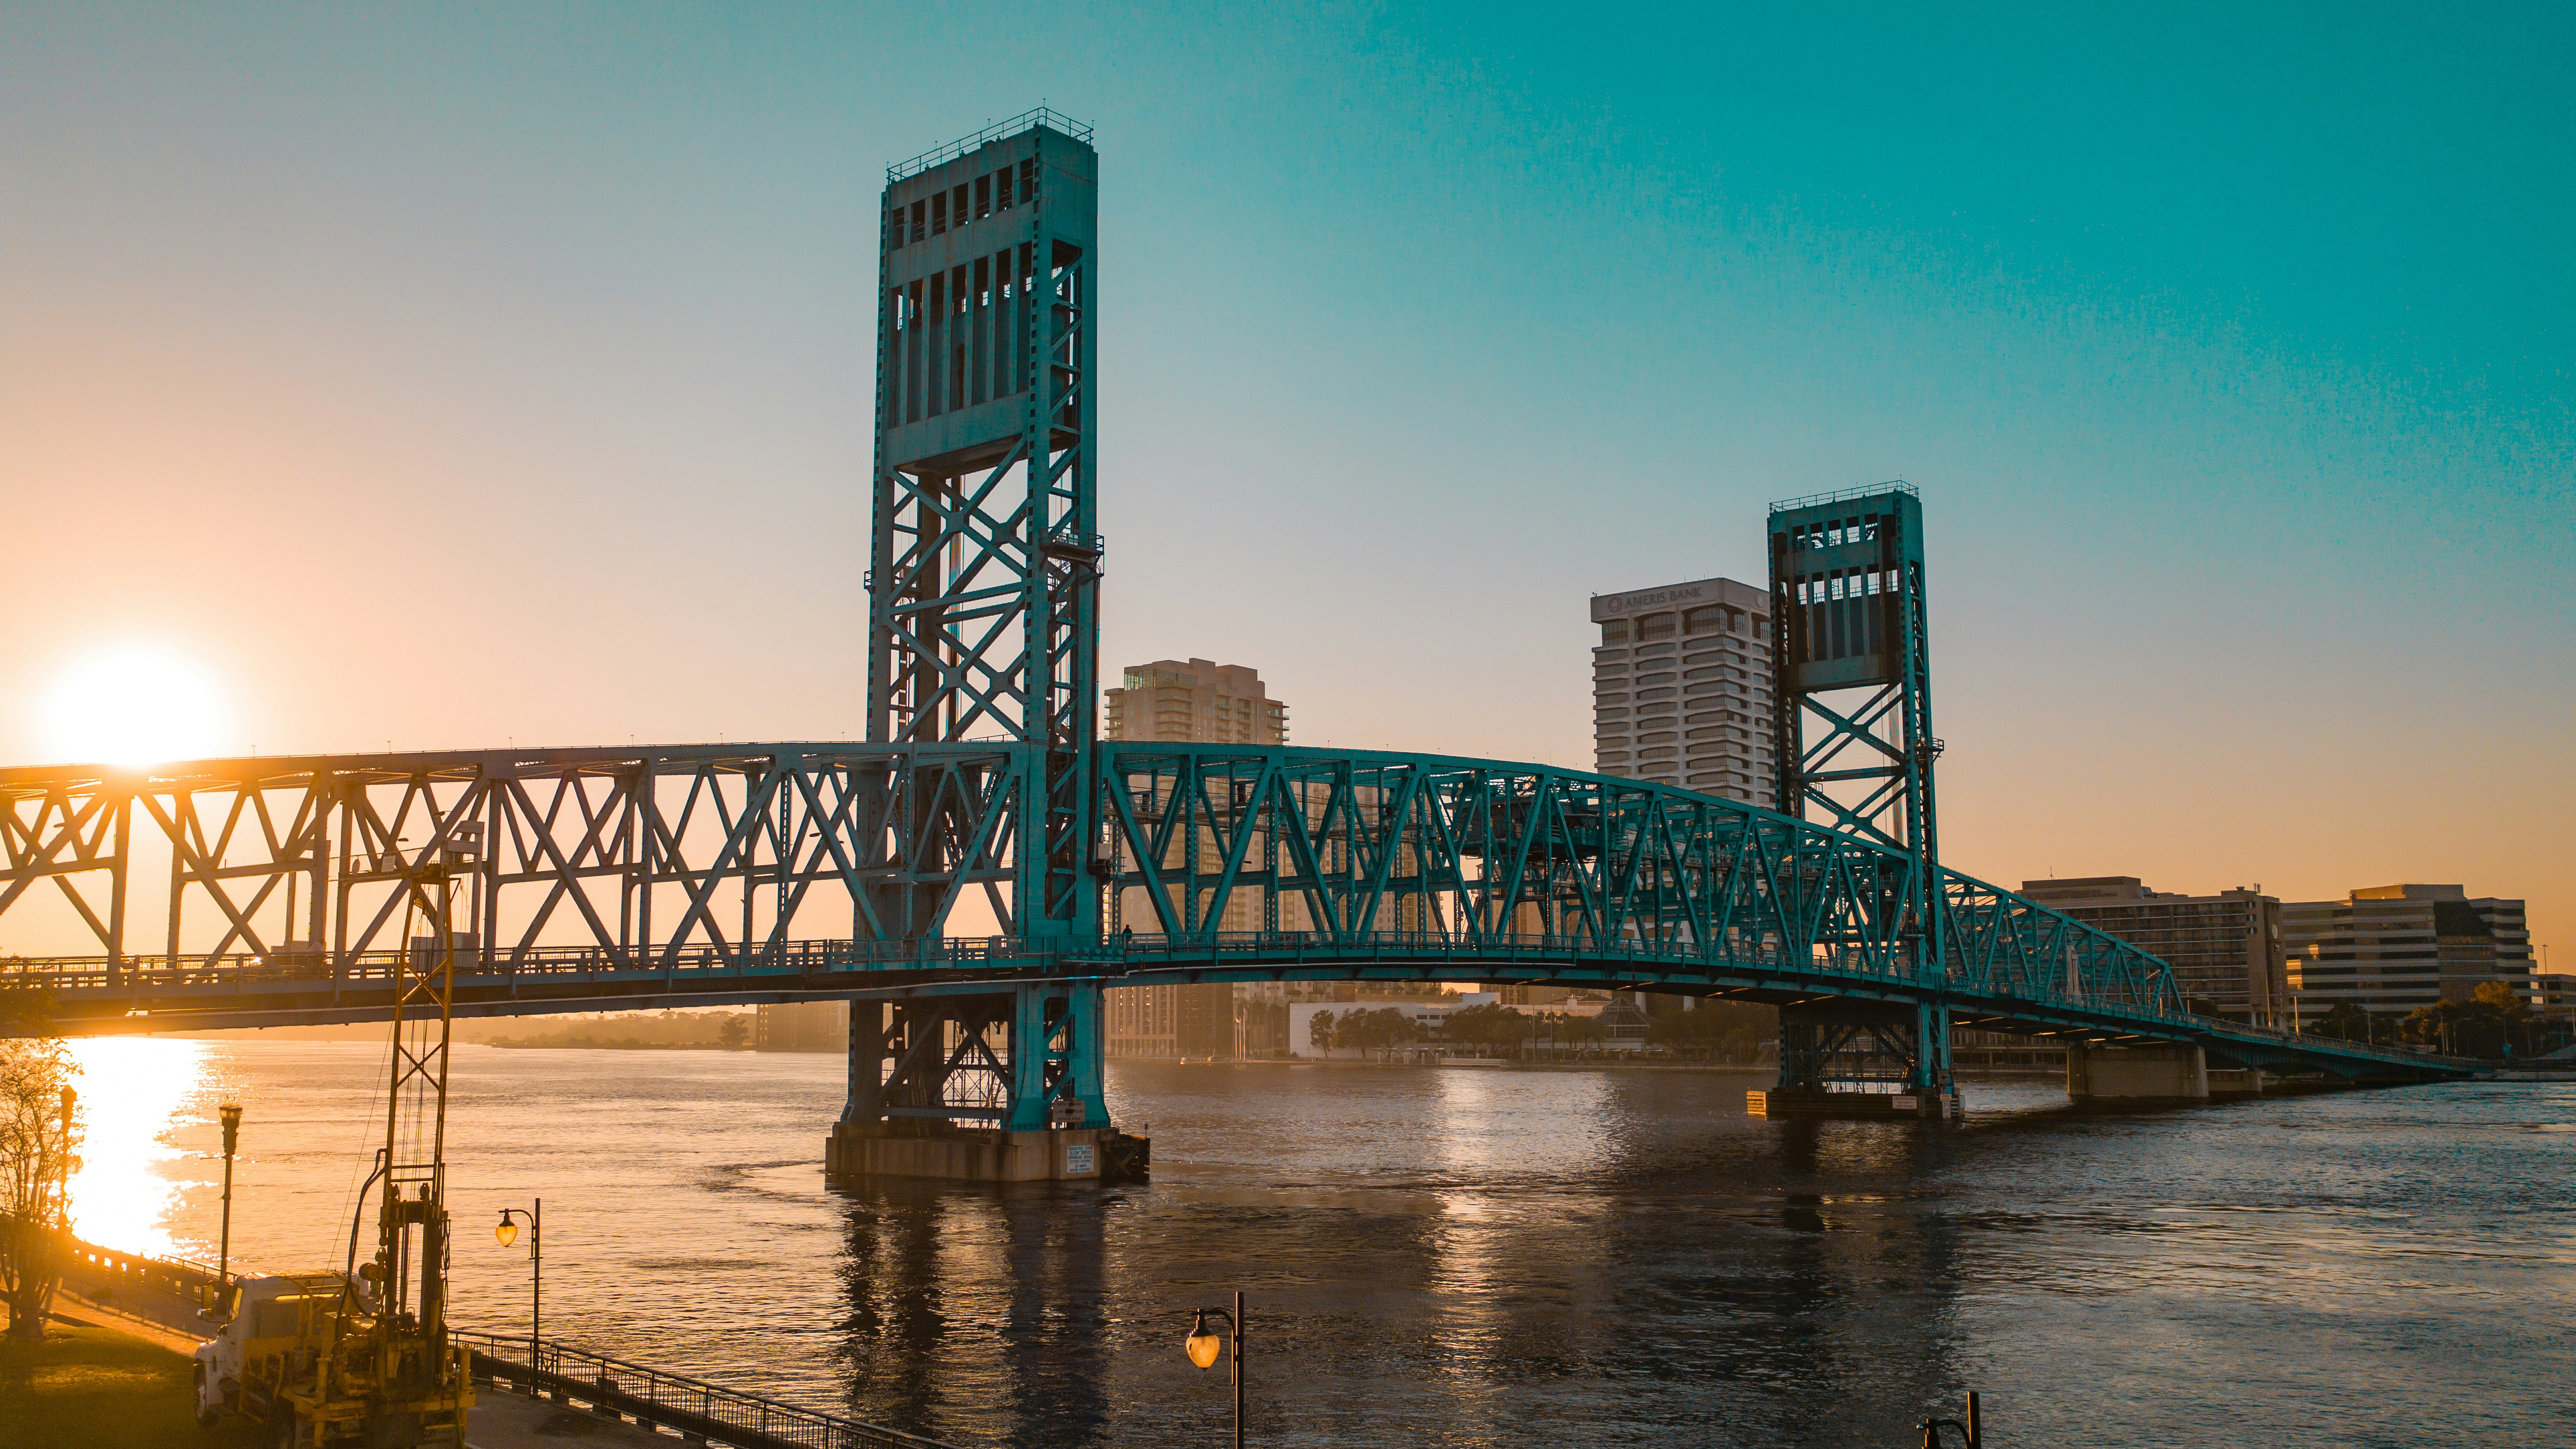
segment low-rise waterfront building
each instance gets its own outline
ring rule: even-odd
[[[1568,1003],[1585,1003],[1588,1010],[1597,1010],[1600,1004],[1607,1001],[1611,994],[1608,990],[1582,987],[1571,987],[1543,982],[1499,985],[1496,989],[1497,999],[1500,1004],[1517,1007],[1535,1006],[1550,1010],[1560,1010]]]
[[[845,1001],[815,1001],[764,1005],[756,1007],[753,1037],[755,1050],[771,1052],[846,1052],[848,1037],[849,1003]]]
[[[2280,901],[2255,889],[2235,888],[2201,896],[2153,891],[2134,876],[2024,880],[2020,893],[2163,959],[2172,967],[2179,990],[2203,1012],[2266,1024],[2289,1025],[2289,990]]]
[[[2540,974],[2533,978],[2535,1008],[2545,1016],[2576,1016],[2576,976],[2561,974]]]
[[[2536,995],[2524,901],[2516,899],[2467,897],[2463,886],[2454,884],[2401,884],[2352,890],[2343,900],[2287,903],[2280,910],[2290,983],[2301,1019],[2312,1021],[2346,1001],[2373,1013],[2403,1013],[2441,1001],[2469,1001],[2481,985],[2500,982],[2528,1001]]]

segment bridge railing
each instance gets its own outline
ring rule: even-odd
[[[2069,995],[2042,973],[1977,971],[1960,959],[1935,979],[1915,974],[1908,958],[1818,944],[1801,953],[1776,941],[1737,941],[1723,949],[1631,938],[1604,946],[1585,937],[1530,933],[1390,930],[1366,932],[1270,931],[1170,934],[1121,931],[1069,949],[1041,950],[1016,937],[795,941],[746,951],[693,948],[651,956],[580,945],[476,953],[460,960],[460,980],[482,988],[523,988],[542,1001],[548,988],[574,989],[586,982],[656,983],[774,982],[789,990],[816,978],[870,971],[1075,975],[1111,981],[1132,974],[1324,964],[1364,972],[1377,960],[1398,968],[1450,960],[1459,979],[1508,979],[1525,962],[1533,979],[1595,985],[1759,971],[1818,986],[1838,981],[1875,988],[1938,987],[1994,1006],[2026,1004],[2035,1019],[2063,1019],[2070,1009],[2172,1039],[2223,1037],[2307,1056],[2323,1051],[2398,1065],[2468,1066],[2407,1048],[2359,1043],[2189,1013],[2160,1000]],[[391,983],[396,953],[373,951],[337,970],[319,958],[271,960],[238,956],[128,957],[112,974],[101,957],[0,958],[0,992],[32,988],[113,1001],[170,1001],[197,1006],[238,992],[253,1007],[266,987],[369,990]]]
[[[1382,930],[1365,932],[1285,931],[1109,934],[1059,954],[1067,965],[1098,967],[1105,976],[1183,961],[1301,956],[1337,960],[1455,958],[1477,962],[1581,962],[1802,970],[1896,984],[1924,984],[1907,956],[1820,943],[1797,949],[1774,940],[1735,940],[1723,944],[1631,938],[1602,943],[1583,936],[1487,931]],[[663,977],[669,980],[812,975],[877,970],[969,971],[1043,966],[1053,954],[1015,936],[889,940],[800,940],[742,949],[689,948],[621,951],[590,945],[460,951],[458,975],[479,983],[532,984],[611,978]],[[394,981],[401,953],[377,950],[337,959],[322,955],[131,955],[113,963],[101,956],[0,957],[0,988],[133,993],[251,991],[265,986],[374,987]],[[1989,993],[2039,1001],[2062,1001],[2062,994],[2018,978],[1976,982],[1955,962],[1941,979]],[[2127,1001],[2125,1010],[2183,1019],[2185,1014]]]
[[[452,1337],[468,1348],[475,1377],[524,1384],[534,1391],[566,1394],[677,1432],[691,1439],[758,1449],[945,1449],[942,1442],[872,1423],[832,1415],[549,1341],[477,1332],[454,1332]]]
[[[866,969],[969,969],[992,961],[1026,958],[1028,944],[1015,937],[948,937],[919,940],[805,940],[730,950],[704,947],[622,951],[590,945],[459,951],[459,975],[506,980],[586,977],[643,973],[677,975],[803,974]],[[271,983],[372,985],[394,980],[403,953],[387,949],[333,957],[317,953],[258,956],[245,953],[103,956],[0,957],[0,988],[147,990],[180,987],[245,987]]]

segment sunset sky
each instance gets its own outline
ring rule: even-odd
[[[2576,595],[2564,559],[2576,486],[2576,115],[2564,98],[2576,9],[2167,6],[2126,21],[2075,9],[940,6],[0,9],[0,764],[63,758],[66,683],[105,656],[161,659],[210,753],[848,737],[860,731],[876,203],[886,165],[1043,102],[1098,126],[1105,666],[1187,654],[1256,666],[1293,711],[1293,741],[1590,764],[1586,595],[1722,573],[1758,582],[1767,501],[1900,476],[1921,488],[1928,520],[1944,843],[1952,865],[1991,878],[2133,873],[2168,891],[2251,885],[2297,900],[2408,879],[2527,899],[2555,970],[2576,970]]]

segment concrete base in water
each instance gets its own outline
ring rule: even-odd
[[[1798,1090],[1748,1091],[1747,1108],[1750,1115],[1856,1120],[1935,1120],[1959,1115],[1959,1099],[1956,1093],[1945,1095],[1927,1092],[1907,1094]]]
[[[884,1177],[1000,1183],[1069,1180],[1095,1181],[1118,1175],[1122,1159],[1135,1158],[1129,1171],[1141,1170],[1144,1143],[1108,1128],[1063,1128],[1018,1132],[923,1122],[837,1124],[826,1146],[826,1176],[836,1180]]]
[[[2069,1046],[2067,1062],[2067,1095],[2079,1101],[2116,1100],[2145,1103],[2205,1102],[2213,1093],[2201,1047],[2166,1043],[2134,1047],[2112,1047],[2077,1043]]]
[[[2263,1096],[2266,1085],[2264,1073],[2259,1069],[2231,1069],[2209,1068],[2205,1072],[2209,1097],[2213,1100],[2238,1100]]]

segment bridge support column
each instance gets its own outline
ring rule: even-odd
[[[1916,1007],[1916,1046],[1913,1069],[1908,1085],[1918,1091],[1943,1095],[1954,1095],[1956,1090],[1951,1057],[1951,1014],[1946,1004],[1925,1002]]]
[[[1035,1131],[1057,1126],[1104,1126],[1108,1124],[1101,1074],[1102,1038],[1101,987],[1087,983],[1044,983],[1016,987],[1010,1051],[1011,1089],[1007,1131]]]
[[[826,1146],[826,1177],[843,1182],[889,1177],[1001,1182],[1142,1176],[1148,1144],[1114,1130],[1102,1091],[1102,990],[1093,983],[1039,982],[989,994],[852,1003],[849,1084],[845,1108]]]
[[[1941,1005],[1864,1002],[1831,1002],[1781,1008],[1780,1022],[1780,1073],[1772,1091],[1748,1093],[1748,1110],[1759,1115],[1862,1119],[1937,1118],[1956,1114],[1956,1098],[1950,1084],[1947,1007]]]
[[[2212,1095],[2203,1050],[2195,1045],[2171,1044],[2114,1047],[2091,1043],[2071,1043],[2067,1052],[2067,1092],[2078,1101],[2126,1101],[2144,1104],[2204,1102]]]
[[[2261,1097],[2267,1086],[2265,1073],[2257,1067],[2231,1068],[2210,1067],[2205,1074],[2211,1100],[2234,1100]]]

